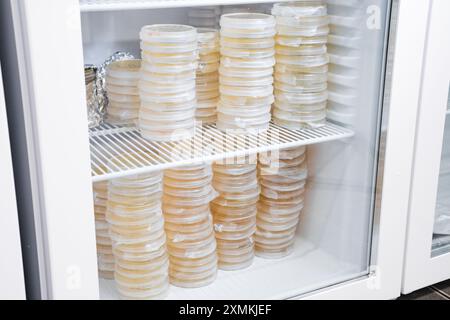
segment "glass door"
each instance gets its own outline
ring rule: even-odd
[[[423,68],[421,96],[419,104],[419,111],[416,134],[416,141],[412,181],[406,250],[403,285],[403,292],[408,293],[450,278],[450,126],[449,105],[450,63],[448,58],[450,54],[450,27],[448,16],[450,5],[449,1],[435,0],[431,2],[431,13],[428,31],[428,38]]]

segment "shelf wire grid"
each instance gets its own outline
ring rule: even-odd
[[[272,151],[294,147],[321,143],[353,137],[354,133],[349,129],[330,123],[319,128],[299,130],[289,130],[272,123],[267,131],[259,132],[251,132],[244,134],[225,133],[212,125],[197,126],[195,134],[192,138],[180,141],[160,142],[148,141],[141,136],[137,128],[112,125],[106,123],[98,127],[91,129],[89,134],[91,154],[92,180],[96,182],[145,173],[204,162],[208,162]]]

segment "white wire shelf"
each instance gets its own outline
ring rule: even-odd
[[[186,140],[174,142],[151,142],[144,139],[135,127],[123,127],[106,124],[90,130],[90,138],[92,178],[95,182],[182,166],[202,162],[209,162],[218,160],[299,146],[322,143],[351,137],[355,134],[351,130],[329,123],[321,128],[300,130],[288,130],[271,123],[270,127],[267,131],[243,135],[229,134],[218,130],[215,125],[198,126],[194,137]],[[110,159],[119,155],[127,155],[126,159],[119,164],[110,163]]]
[[[271,3],[275,1],[271,0],[213,0],[215,1],[207,0],[80,0],[80,8],[81,12],[91,12],[127,10],[153,9],[164,8],[188,7],[201,6],[226,5],[252,4],[257,3]],[[288,0],[278,0],[277,2],[290,1]]]

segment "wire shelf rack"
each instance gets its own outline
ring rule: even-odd
[[[320,128],[300,130],[289,130],[271,123],[269,129],[263,132],[250,133],[243,135],[225,133],[217,129],[215,125],[197,126],[194,138],[173,142],[153,142],[143,139],[136,127],[124,127],[105,124],[90,130],[91,165],[93,182],[96,182],[171,168],[203,162],[208,162],[300,146],[322,143],[351,137],[355,134],[349,129],[330,123]],[[118,156],[127,156],[118,162],[109,160]]]

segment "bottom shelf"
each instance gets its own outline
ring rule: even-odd
[[[217,280],[209,286],[195,289],[187,289],[171,286],[168,300],[211,300],[278,299],[288,299],[297,297],[301,295],[362,276],[369,272],[361,271],[361,266],[356,266],[345,263],[300,238],[297,241],[294,253],[284,259],[276,260],[269,260],[256,258],[252,266],[244,270],[231,272],[219,271]],[[115,289],[114,281],[100,279],[100,298],[104,300],[120,299]]]

